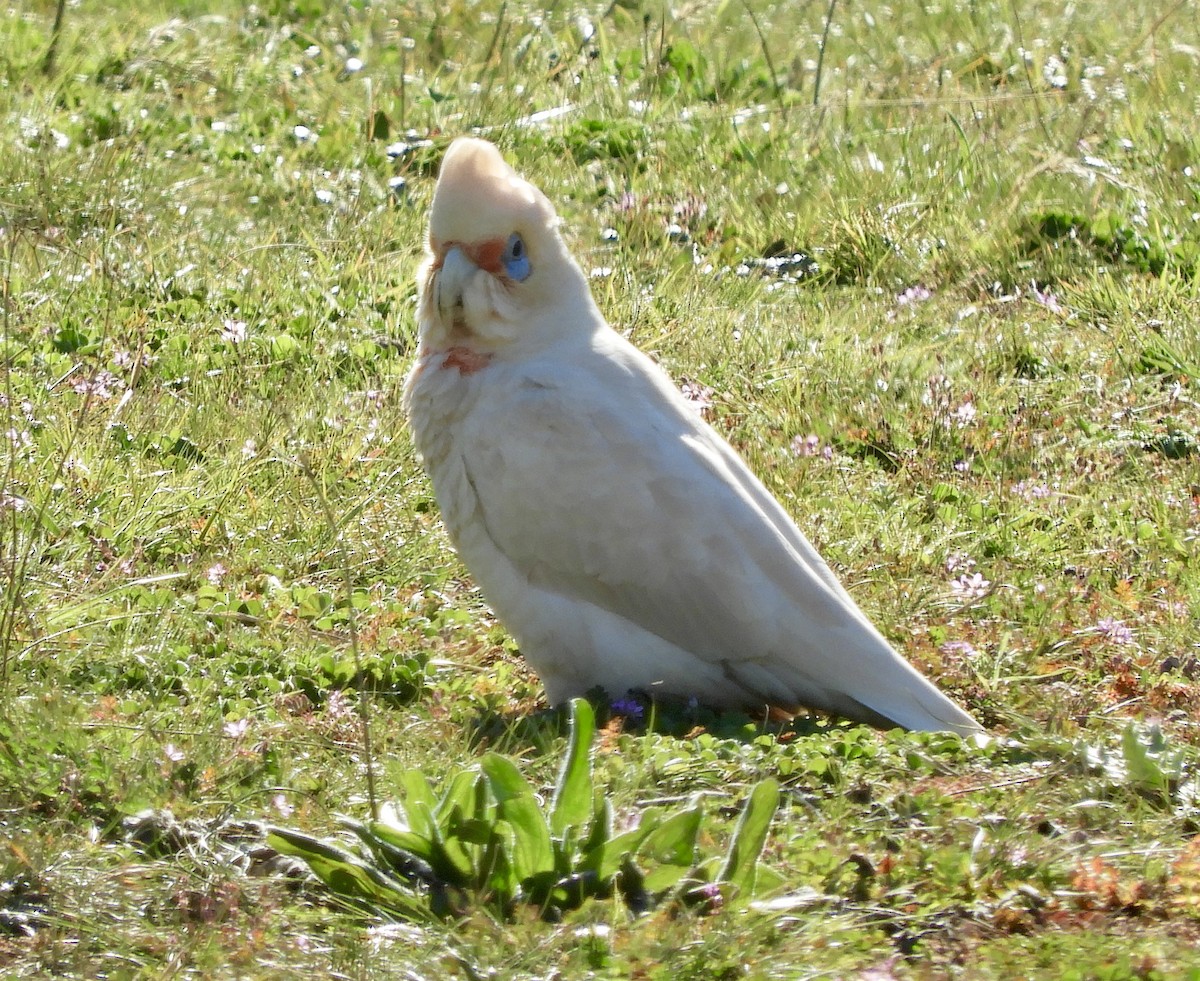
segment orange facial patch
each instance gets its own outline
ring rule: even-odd
[[[478,243],[463,246],[463,250],[475,265],[481,269],[494,275],[501,275],[504,271],[501,257],[507,244],[504,239],[489,239]]]
[[[475,243],[430,241],[430,249],[434,256],[432,271],[440,270],[446,253],[450,248],[457,247],[479,268],[493,275],[500,275],[505,272],[501,259],[507,245],[506,239],[494,238]]]

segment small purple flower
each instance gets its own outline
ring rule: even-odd
[[[797,435],[791,442],[791,447],[792,451],[796,456],[803,457],[814,457],[821,453],[821,442],[820,437],[814,434],[810,434],[803,437]]]
[[[977,416],[977,411],[973,401],[968,399],[959,406],[950,412],[950,419],[956,424],[957,428],[965,428],[973,423]]]
[[[1131,645],[1135,643],[1131,628],[1122,621],[1109,617],[1105,617],[1098,621],[1094,628],[1097,634],[1106,640],[1118,645]]]
[[[1033,484],[1023,480],[1012,486],[1011,494],[1030,500],[1038,500],[1050,498],[1053,493],[1049,486],[1044,482]]]
[[[967,657],[973,657],[977,655],[978,651],[970,642],[962,640],[954,640],[943,643],[940,649],[943,654],[952,656]]]
[[[674,203],[672,213],[676,221],[687,227],[693,227],[707,215],[707,203],[703,200],[694,195],[689,195],[685,198]]]
[[[951,581],[950,586],[951,592],[954,597],[964,602],[982,598],[993,584],[987,580],[978,571],[973,574],[964,574]]]
[[[713,389],[700,383],[691,381],[684,381],[680,389],[684,398],[694,410],[703,415],[712,407],[714,393]]]
[[[946,571],[952,573],[961,569],[965,570],[975,566],[975,560],[966,553],[959,551],[950,553],[946,558],[945,563]]]
[[[24,498],[4,492],[0,494],[0,509],[7,509],[17,512],[21,512],[27,509],[27,503]]]
[[[919,284],[909,287],[896,296],[897,305],[902,306],[923,302],[931,298],[933,294],[929,288]]]
[[[329,694],[326,702],[325,711],[328,718],[336,720],[352,718],[355,714],[355,709],[349,698],[342,689],[334,689]]]
[[[1160,607],[1170,615],[1180,618],[1186,618],[1189,614],[1189,610],[1188,606],[1185,602],[1177,600],[1164,600],[1159,603]]]
[[[644,708],[640,702],[633,698],[629,697],[623,697],[612,702],[611,707],[612,711],[616,714],[625,716],[634,721],[640,721],[644,715]]]
[[[5,437],[15,451],[22,451],[32,448],[34,444],[31,434],[26,430],[21,430],[14,427],[6,431]]]
[[[708,911],[715,912],[723,907],[723,896],[719,883],[708,883],[693,890],[692,895],[696,900],[704,902]]]
[[[1059,301],[1049,289],[1043,291],[1034,284],[1032,286],[1032,295],[1035,301],[1049,310],[1054,313],[1062,313],[1062,307]]]
[[[114,374],[106,370],[100,370],[92,379],[79,379],[73,383],[73,389],[77,394],[93,396],[97,398],[106,399],[112,397],[114,390],[124,389],[124,383]]]
[[[952,384],[946,376],[938,374],[929,378],[927,382],[927,390],[922,393],[922,403],[931,407],[936,414],[943,415],[943,421],[948,427],[949,421],[944,416],[950,412]]]

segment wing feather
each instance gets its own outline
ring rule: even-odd
[[[806,705],[915,728],[976,729],[978,725],[903,660],[877,632],[786,513],[728,445],[696,415],[652,362],[613,332],[564,361],[561,351],[542,361],[525,362],[499,393],[493,387],[483,411],[473,413],[463,426],[463,456],[482,517],[497,548],[531,585],[607,611],[708,662],[722,665],[733,686],[769,703],[790,708]]]

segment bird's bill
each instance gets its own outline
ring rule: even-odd
[[[459,246],[452,246],[444,254],[435,274],[435,292],[436,304],[442,324],[449,326],[461,319],[464,295],[468,282],[479,270]]]

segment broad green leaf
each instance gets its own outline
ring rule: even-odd
[[[480,774],[473,769],[459,771],[450,778],[435,810],[435,818],[444,829],[447,825],[447,817],[457,805],[462,816],[474,816],[476,785],[482,779]]]
[[[774,894],[781,891],[791,884],[791,880],[787,877],[773,868],[760,862],[756,867],[754,889],[755,895],[761,896]]]
[[[690,808],[673,814],[646,835],[637,851],[638,857],[651,859],[656,862],[690,869],[696,861],[696,841],[703,815],[703,808],[698,804]]]
[[[495,829],[498,819],[497,806],[492,796],[485,775],[478,770],[471,770],[472,780],[461,800],[461,810],[457,803],[452,814],[444,824],[446,835],[452,834],[463,842],[465,853],[475,870],[475,881],[483,881],[482,869],[487,861],[487,849],[492,846],[495,836]]]
[[[427,777],[421,771],[414,769],[406,769],[400,773],[400,783],[404,798],[397,805],[397,811],[412,831],[427,836],[431,834],[435,804],[433,792]]]
[[[510,799],[527,797],[533,799],[533,791],[512,760],[494,753],[488,753],[480,763],[493,795],[498,804],[503,804]]]
[[[577,698],[571,701],[571,721],[568,747],[559,776],[552,805],[550,824],[552,833],[562,840],[570,828],[582,828],[591,815],[593,803],[593,788],[591,758],[591,746],[595,729],[594,710],[586,700]]]
[[[356,859],[351,853],[335,845],[291,829],[269,826],[267,830],[267,839],[270,846],[282,854],[298,857],[307,861],[312,858],[334,861]]]
[[[275,827],[270,827],[267,836],[267,844],[280,853],[301,858],[309,867],[333,892],[347,899],[360,900],[402,912],[412,919],[430,920],[430,911],[423,901],[400,881],[375,868],[347,850],[292,830]]]
[[[402,851],[407,852],[426,862],[432,862],[433,858],[432,840],[386,820],[382,819],[360,823],[345,819],[343,823],[361,837],[368,834]],[[363,828],[364,832],[359,832],[359,827]]]
[[[702,77],[704,72],[704,60],[699,50],[689,41],[683,38],[679,38],[671,43],[666,50],[665,59],[681,80],[691,82]]]
[[[433,823],[431,827],[432,848],[434,857],[431,864],[438,875],[450,882],[464,886],[479,880],[475,863],[460,841],[445,836],[440,827]]]
[[[1150,790],[1160,790],[1164,793],[1168,792],[1171,784],[1159,763],[1151,754],[1152,746],[1141,740],[1137,730],[1132,726],[1127,726],[1121,736],[1121,753],[1128,769],[1129,779],[1135,786]],[[1153,739],[1153,732],[1149,739]]]
[[[520,880],[544,872],[556,870],[556,863],[548,828],[544,816],[534,801],[511,800],[500,807],[506,824],[513,830],[515,837],[512,847],[511,858],[515,872]]]
[[[391,825],[374,820],[361,821],[357,818],[348,818],[344,816],[338,816],[337,823],[356,834],[366,847],[375,850],[380,841],[392,848],[402,850],[411,855],[413,851],[396,843],[395,839],[388,841],[374,829],[381,824],[385,833],[392,832],[396,838],[415,844],[419,850],[424,839],[410,831],[403,831],[394,825]]]
[[[462,841],[475,845],[489,845],[495,836],[496,820],[466,819],[457,824],[453,830],[454,835]]]
[[[662,864],[645,873],[643,883],[645,890],[652,894],[661,893],[674,887],[682,879],[689,874],[690,869],[684,866],[669,864]]]
[[[580,869],[595,871],[601,882],[607,882],[619,871],[626,859],[635,853],[645,838],[656,829],[662,821],[662,813],[652,808],[643,814],[637,827],[598,844],[584,855],[579,864]]]
[[[341,818],[340,823],[355,833],[370,852],[371,857],[382,871],[396,875],[407,883],[415,877],[427,882],[435,876],[431,861],[423,855],[408,848],[402,847],[387,837],[388,829],[384,828],[384,834],[380,834],[368,824],[347,818]],[[428,851],[429,843],[417,836],[418,846]],[[406,835],[412,837],[410,832],[398,832],[401,839]]]
[[[747,902],[753,897],[757,863],[763,849],[769,828],[779,802],[779,785],[774,779],[767,779],[755,785],[740,816],[729,846],[725,862],[718,876],[718,881],[731,883],[735,888],[738,901]]]
[[[586,839],[582,843],[580,849],[583,854],[589,854],[602,847],[609,841],[612,833],[612,811],[611,804],[607,795],[601,794],[595,804],[592,820]]]
[[[506,822],[497,821],[494,826],[492,842],[486,851],[486,861],[480,870],[480,887],[486,887],[492,894],[492,898],[503,903],[510,901],[515,898],[519,890],[521,878],[515,871],[511,857],[515,848],[515,832]]]
[[[515,874],[519,880],[555,869],[554,852],[546,819],[531,789],[515,765],[509,760],[496,754],[489,754],[480,762],[497,803],[497,814],[513,831],[514,839],[510,856]]]
[[[474,857],[462,839],[455,835],[447,835],[439,839],[438,846],[444,859],[451,864],[462,877],[461,882],[466,883],[477,881],[476,875],[477,871]]]

